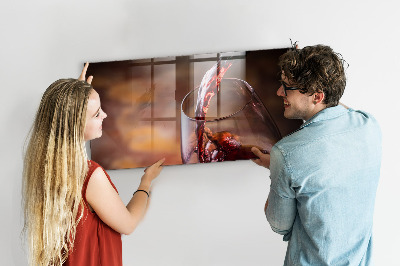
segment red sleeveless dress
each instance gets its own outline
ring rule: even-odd
[[[94,212],[92,214],[86,199],[86,192],[88,183],[95,169],[101,166],[95,162],[90,160],[88,173],[83,185],[82,194],[84,205],[83,216],[77,227],[74,245],[72,252],[69,255],[67,261],[62,265],[73,266],[117,266],[122,265],[122,249],[121,234],[115,231],[101,220]],[[111,184],[118,193],[108,174],[104,171]]]

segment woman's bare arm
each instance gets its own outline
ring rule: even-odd
[[[86,194],[87,201],[102,221],[119,233],[128,235],[128,234],[132,233],[143,217],[145,213],[148,202],[148,197],[146,193],[142,191],[135,193],[126,207],[118,194],[112,186],[102,168],[98,167],[93,173],[88,183]],[[154,180],[159,174],[162,169],[162,165],[164,158],[146,169],[139,186],[137,190],[144,190],[149,192],[152,180]]]

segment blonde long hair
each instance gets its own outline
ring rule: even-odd
[[[26,234],[29,253],[29,265],[62,265],[73,247],[77,225],[83,216],[82,188],[88,169],[87,157],[84,145],[84,131],[86,120],[87,103],[92,86],[86,82],[73,79],[61,79],[51,84],[43,94],[30,135],[25,155],[23,175],[24,233]]]

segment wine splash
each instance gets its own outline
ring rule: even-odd
[[[218,93],[220,84],[222,78],[226,72],[230,67],[232,63],[227,64],[225,60],[221,66],[221,61],[220,61],[205,73],[199,87],[198,94],[195,116],[197,121],[196,124],[197,145],[197,149],[198,159],[200,163],[208,162],[210,161],[205,159],[209,158],[208,154],[206,155],[204,142],[207,135],[205,132],[205,118],[207,114],[211,100],[216,93]]]
[[[242,145],[239,136],[228,131],[222,131],[214,133],[208,128],[206,126],[206,118],[208,110],[210,106],[211,99],[219,92],[221,81],[227,70],[231,67],[232,63],[222,62],[220,61],[207,71],[203,78],[199,87],[195,113],[196,123],[196,128],[197,146],[196,148],[198,160],[201,163],[224,161],[255,158],[257,157],[251,152],[251,147],[256,145]],[[258,148],[263,151],[259,146]]]

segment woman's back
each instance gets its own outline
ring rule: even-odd
[[[88,161],[89,170],[82,189],[82,198],[84,203],[83,216],[77,227],[73,249],[70,253],[67,260],[63,265],[86,266],[94,266],[101,265],[106,266],[108,265],[113,266],[122,265],[122,251],[121,234],[115,231],[101,220],[94,211],[91,210],[85,196],[88,183],[95,169],[102,166],[93,161]],[[114,188],[117,191],[108,174],[104,171],[111,184]]]

